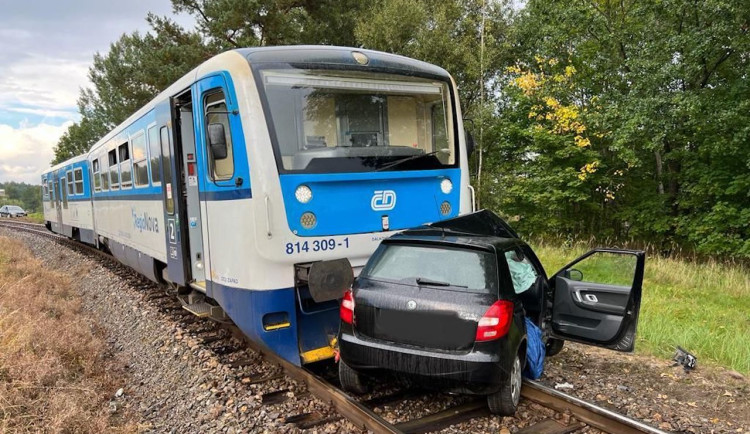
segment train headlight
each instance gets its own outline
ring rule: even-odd
[[[295,197],[299,202],[304,204],[309,202],[312,198],[312,192],[310,188],[305,185],[299,185],[295,191]]]
[[[444,194],[448,194],[452,191],[453,185],[450,179],[446,178],[442,180],[440,184],[441,190]]]
[[[440,207],[440,211],[443,216],[446,216],[450,214],[452,209],[451,205],[448,201],[444,201],[441,205]]]
[[[301,226],[305,229],[311,229],[315,227],[317,223],[317,220],[315,215],[311,212],[306,212],[301,215],[300,222]]]

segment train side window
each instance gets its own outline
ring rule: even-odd
[[[109,163],[110,187],[112,191],[118,189],[119,183],[119,174],[117,162],[117,149],[113,149],[108,152]]]
[[[153,186],[161,185],[161,175],[160,158],[161,152],[159,143],[158,132],[155,126],[151,126],[148,130],[148,146],[151,181]]]
[[[66,209],[68,208],[67,193],[67,189],[65,185],[67,183],[66,181],[66,177],[63,177],[60,181],[60,193],[63,204],[63,208]]]
[[[94,191],[97,192],[101,191],[101,182],[100,169],[99,158],[92,160],[92,168],[93,174],[92,178],[93,178]]]
[[[149,182],[148,173],[148,166],[146,144],[146,139],[142,130],[138,134],[131,139],[133,167],[133,181],[136,188],[141,187],[148,186]]]
[[[208,149],[207,153],[209,157],[209,167],[212,179],[218,181],[231,179],[234,174],[233,147],[229,120],[226,103],[223,91],[219,91],[209,94],[205,98],[205,121],[206,131],[208,131],[208,126],[214,124],[219,124],[223,126],[226,146],[226,155],[216,157],[206,139]]]
[[[128,188],[132,185],[132,169],[129,152],[129,145],[127,141],[118,147],[119,153],[120,181],[120,185],[121,189]]]
[[[174,206],[174,198],[172,190],[171,152],[170,148],[168,128],[165,126],[160,129],[160,137],[162,157],[163,177],[163,181],[165,185],[165,206],[168,214],[173,215],[175,211]]]
[[[77,195],[82,195],[83,193],[83,173],[81,168],[79,168],[74,171],[75,193]]]
[[[109,191],[109,178],[107,170],[107,166],[105,163],[105,156],[101,156],[98,158],[100,170],[101,186],[102,191]]]
[[[73,171],[68,171],[66,172],[67,184],[67,195],[70,196],[75,195],[74,188],[73,175]]]

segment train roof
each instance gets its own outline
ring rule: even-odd
[[[43,175],[52,172],[56,171],[60,169],[68,166],[75,163],[83,161],[87,161],[86,153],[83,155],[75,156],[56,165],[49,168],[42,173]]]
[[[428,63],[389,53],[348,47],[300,45],[301,46],[290,46],[243,48],[223,52],[209,59],[182,77],[113,129],[90,148],[89,153],[94,151],[122,132],[127,127],[152,110],[159,102],[184,90],[195,82],[198,78],[215,71],[246,66],[250,63],[292,63],[301,64],[317,62],[361,67],[353,57],[352,52],[361,52],[370,59],[366,66],[386,71],[409,74],[429,74],[447,78],[451,77],[444,69]]]
[[[361,68],[363,65],[358,62],[353,55],[354,51],[364,54],[368,57],[365,65],[377,70],[391,70],[395,72],[411,74],[429,74],[446,78],[450,77],[449,73],[442,68],[432,64],[403,56],[379,51],[355,48],[335,46],[299,45],[297,46],[261,47],[237,49],[236,51],[245,56],[251,64],[258,63],[288,63],[301,65],[308,64],[331,64]]]

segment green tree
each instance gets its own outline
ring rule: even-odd
[[[439,65],[450,72],[456,80],[464,107],[469,113],[478,107],[483,92],[490,100],[496,89],[494,85],[499,71],[498,67],[506,61],[503,57],[510,16],[510,10],[505,2],[474,0],[423,1],[419,0],[378,0],[371,3],[358,22],[354,33],[364,47],[403,55]]]
[[[197,24],[195,29],[185,30],[168,18],[149,14],[147,20],[151,28],[146,34],[123,34],[105,54],[97,53],[89,70],[89,78],[93,86],[82,90],[78,103],[82,120],[70,127],[57,144],[53,164],[63,161],[86,150],[107,132],[123,121],[163,90],[199,64],[222,51],[239,47],[306,43],[355,45],[354,28],[362,3],[355,0],[336,1],[236,0],[172,0],[176,12],[186,12],[194,16]]]
[[[308,44],[352,45],[356,43],[354,36],[354,28],[359,12],[366,3],[356,0],[173,0],[173,6],[176,12],[186,12],[196,17],[197,29],[205,40],[224,50],[234,48],[273,45]]]
[[[750,5],[742,1],[707,0],[696,2],[665,0],[657,2],[595,0],[580,2],[529,0],[514,28],[512,46],[520,69],[536,74],[543,73],[536,59],[559,59],[558,67],[569,66],[578,71],[569,84],[566,101],[580,109],[581,119],[591,132],[588,159],[599,161],[598,171],[584,181],[589,185],[589,193],[575,185],[582,161],[549,157],[556,154],[553,149],[539,149],[545,139],[535,134],[549,130],[548,120],[531,116],[530,96],[513,90],[507,92],[510,102],[503,108],[501,125],[513,124],[513,136],[499,134],[498,155],[513,153],[532,157],[526,162],[538,176],[545,173],[550,190],[545,198],[518,186],[529,182],[525,173],[516,173],[515,160],[495,158],[496,191],[504,213],[525,218],[557,210],[547,226],[543,218],[526,228],[589,235],[608,235],[682,244],[704,253],[749,255],[748,199],[748,131],[747,88]],[[565,192],[578,191],[578,200],[564,202]],[[518,74],[508,74],[502,82],[510,88]]]
[[[0,205],[18,205],[28,212],[38,212],[42,211],[40,186],[36,185],[32,185],[24,183],[12,182],[8,182],[6,183],[0,183],[0,189],[5,190],[5,195]]]

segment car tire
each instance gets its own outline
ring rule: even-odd
[[[361,374],[356,371],[347,365],[341,360],[339,362],[339,380],[343,390],[357,394],[362,394],[367,393],[368,389]]]
[[[557,339],[553,338],[549,338],[545,345],[545,352],[547,357],[551,357],[556,355],[562,351],[564,344],[564,340]]]
[[[520,399],[522,383],[522,370],[520,353],[516,355],[511,366],[510,373],[505,380],[498,391],[487,396],[487,401],[490,412],[497,415],[504,416],[513,416],[517,409]]]

